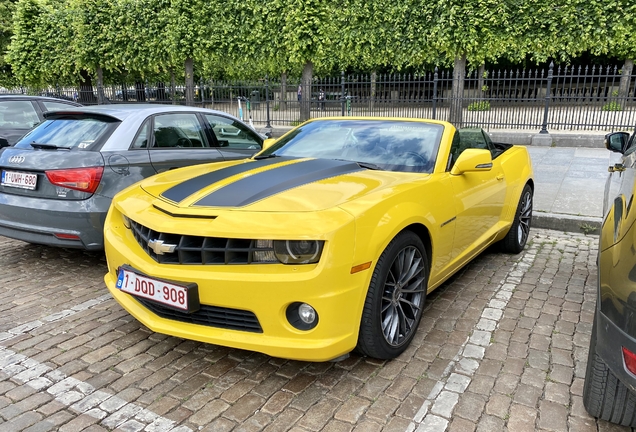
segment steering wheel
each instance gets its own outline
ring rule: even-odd
[[[427,166],[429,162],[428,161],[425,157],[418,153],[410,151],[406,151],[408,152],[399,153],[401,154],[399,156],[401,160],[402,158],[407,159],[408,157],[412,157],[421,161],[421,166]]]
[[[176,143],[176,146],[179,147],[192,147],[192,142],[187,138],[179,138]]]

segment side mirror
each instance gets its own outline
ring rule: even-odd
[[[462,152],[453,166],[450,172],[453,175],[460,175],[467,172],[488,171],[492,170],[492,157],[489,150],[479,149],[467,149]]]
[[[605,135],[605,146],[609,151],[617,152],[622,154],[625,152],[630,135],[629,133],[625,132],[616,132]]]
[[[0,137],[0,148],[9,147],[10,145],[7,139],[5,138]]]
[[[262,146],[262,150],[264,150],[272,146],[276,141],[277,140],[273,138],[269,138],[264,140]]]

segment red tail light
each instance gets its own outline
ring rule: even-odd
[[[86,167],[88,168],[67,169],[47,171],[45,173],[48,179],[52,184],[84,192],[94,193],[100,183],[103,173],[103,167]]]
[[[626,368],[633,374],[636,375],[636,354],[635,354],[624,347],[622,347],[623,356]]]

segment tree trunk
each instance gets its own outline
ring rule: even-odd
[[[281,75],[281,92],[279,109],[284,111],[287,107],[287,75],[284,71]]]
[[[485,64],[481,64],[478,69],[478,86],[477,90],[479,97],[479,101],[482,101],[485,95],[484,89],[485,75]]]
[[[464,87],[464,82],[466,66],[466,56],[462,55],[461,57],[456,57],[454,62],[453,77],[451,95],[449,115],[449,122],[453,124],[456,127],[462,127],[462,110]]]
[[[79,87],[78,102],[84,104],[95,104],[97,101],[93,90],[92,79],[90,75],[85,69],[80,72],[81,81]]]
[[[122,83],[121,85],[122,99],[124,102],[128,102],[129,99],[128,94],[128,88],[126,84]]]
[[[137,102],[145,102],[146,100],[146,90],[145,83],[142,81],[136,81],[135,84],[135,94]]]
[[[374,109],[376,94],[376,89],[377,75],[375,70],[371,74],[371,86],[370,99],[371,97],[370,104],[370,110],[373,111]]]
[[[97,67],[97,103],[101,105],[106,103],[104,94],[103,79],[103,71],[101,67]]]
[[[167,98],[165,88],[165,83],[163,82],[158,82],[157,84],[156,97],[157,101],[165,101]]]
[[[304,66],[302,74],[302,96],[300,114],[300,120],[303,121],[309,120],[310,116],[311,102],[311,95],[312,93],[311,88],[313,72],[313,62],[307,62]]]
[[[172,104],[175,105],[176,103],[176,89],[175,78],[173,69],[170,69],[171,83],[172,100]]]
[[[185,60],[185,69],[186,91],[186,106],[194,106],[194,82],[193,61],[192,57]]]
[[[622,69],[622,75],[620,80],[619,91],[618,98],[619,96],[619,102],[623,107],[630,94],[631,75],[632,75],[634,63],[632,59],[626,59],[624,65]]]

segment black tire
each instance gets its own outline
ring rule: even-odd
[[[583,402],[588,413],[594,417],[625,426],[636,427],[636,395],[631,391],[615,376],[596,352],[596,318],[595,316],[591,338],[583,394]]]
[[[500,243],[504,252],[512,253],[516,254],[521,252],[524,248],[528,240],[532,216],[532,206],[533,192],[531,186],[526,184],[522,192],[515,214],[512,226],[506,236]]]
[[[410,231],[403,231],[391,241],[378,260],[373,273],[364,306],[356,351],[364,355],[380,359],[393,359],[406,350],[417,330],[425,303],[429,271],[429,263],[423,243],[417,235]]]

